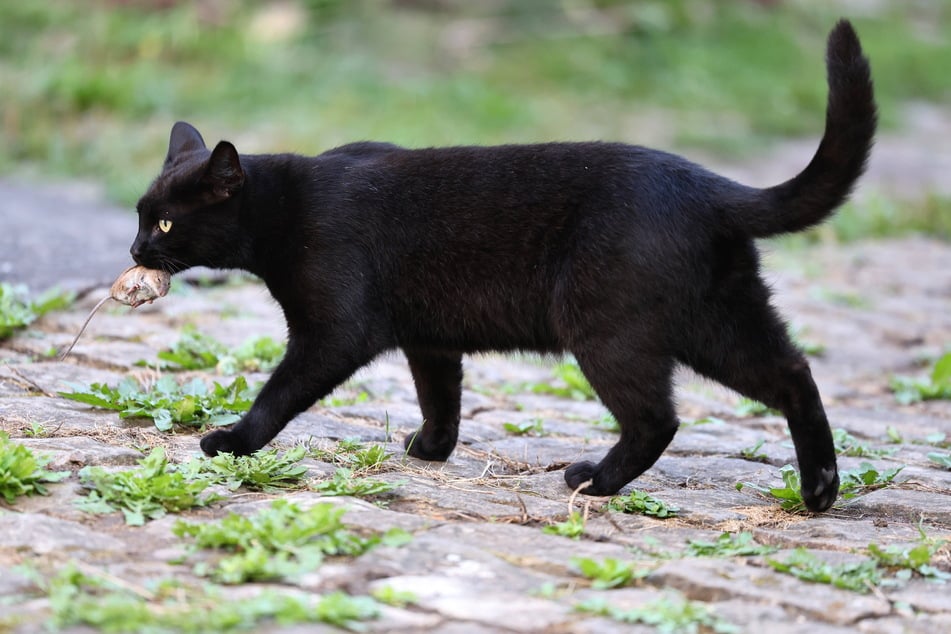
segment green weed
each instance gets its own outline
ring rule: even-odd
[[[850,499],[865,493],[888,486],[893,483],[895,477],[903,470],[904,466],[897,467],[880,471],[871,463],[863,462],[857,469],[840,472],[840,495],[845,499]]]
[[[804,548],[797,548],[783,561],[767,559],[766,563],[779,572],[790,574],[802,580],[826,584],[860,593],[866,593],[873,587],[881,585],[883,576],[875,561],[870,559],[839,564],[833,564],[826,562]]]
[[[725,424],[725,420],[712,416],[707,416],[692,420],[684,420],[680,422],[680,428],[688,428],[706,425],[721,425]]]
[[[210,484],[210,480],[189,478],[187,473],[168,463],[164,450],[159,446],[139,462],[140,467],[110,472],[99,466],[84,467],[79,473],[82,484],[91,490],[87,495],[76,502],[78,508],[90,513],[110,513],[122,510],[128,525],[143,525],[145,521],[162,517],[168,512],[178,512],[199,506],[204,506],[219,498],[209,495],[201,495]]]
[[[912,546],[891,545],[883,547],[873,543],[868,544],[868,552],[879,566],[895,571],[895,577],[899,580],[907,580],[914,574],[924,578],[942,583],[951,580],[951,574],[936,567],[932,562],[937,553],[947,546],[948,541],[929,537],[919,523],[918,529],[920,537],[916,545]]]
[[[783,487],[764,487],[751,483],[737,483],[736,488],[738,490],[748,487],[781,501],[781,508],[790,512],[800,512],[805,510],[805,503],[801,495],[801,488],[800,475],[793,465],[785,465],[779,469],[783,482]]]
[[[870,463],[864,461],[857,469],[840,472],[840,494],[845,499],[850,499],[862,494],[890,485],[904,466],[880,471]],[[782,509],[795,513],[805,511],[805,503],[801,494],[801,485],[800,474],[793,465],[784,465],[780,470],[780,474],[783,480],[783,487],[764,487],[751,483],[737,483],[736,487],[737,491],[749,487],[764,495],[780,500]]]
[[[198,634],[271,629],[268,624],[289,625],[296,623],[323,623],[345,628],[355,628],[363,621],[376,618],[379,612],[377,605],[367,597],[353,597],[337,592],[318,597],[278,593],[269,591],[235,600],[225,596],[214,586],[199,588],[184,587],[174,581],[166,580],[151,584],[149,588],[131,588],[127,585],[119,585],[110,577],[86,574],[69,565],[48,582],[49,603],[52,614],[49,624],[53,630],[82,625],[107,633],[133,632]]]
[[[51,290],[39,296],[35,301],[29,299],[27,287],[20,285],[11,285],[5,282],[0,282],[0,340],[10,337],[15,331],[26,327],[45,314],[51,311],[67,308],[73,301],[74,297],[73,293],[62,293],[56,290]]]
[[[701,602],[688,600],[679,594],[671,594],[631,609],[622,609],[611,605],[601,598],[591,599],[575,605],[575,611],[607,617],[623,623],[640,624],[649,626],[664,634],[695,634],[702,631],[720,634],[733,634],[739,631],[737,627],[723,620],[707,605]]]
[[[758,401],[741,396],[734,410],[734,415],[739,417],[774,416],[778,416],[783,415],[777,410],[773,409]]]
[[[941,432],[938,432],[926,435],[922,442],[917,440],[913,441],[917,444],[927,444],[935,447],[944,448],[951,448],[951,442],[949,442],[946,434]]]
[[[381,465],[391,457],[384,445],[378,444],[367,446],[356,439],[341,439],[332,450],[326,450],[315,448],[309,450],[309,455],[322,461],[344,466],[356,471],[365,471],[370,470]]]
[[[286,344],[274,340],[269,337],[261,337],[250,339],[232,351],[212,336],[199,332],[193,325],[184,326],[181,338],[168,349],[157,352],[158,363],[140,360],[135,365],[144,366],[156,366],[160,368],[174,371],[215,369],[218,373],[232,375],[241,372],[266,372],[274,369],[286,353]]]
[[[387,585],[376,588],[370,593],[373,598],[381,603],[395,607],[402,608],[417,602],[417,598],[415,594],[409,591],[401,591]]]
[[[367,402],[369,401],[370,397],[369,393],[364,390],[360,390],[355,396],[329,396],[319,401],[319,404],[323,407],[345,407]]]
[[[307,471],[307,467],[300,464],[306,453],[305,447],[296,447],[279,456],[277,449],[258,451],[250,455],[238,456],[228,453],[223,453],[211,458],[200,458],[181,465],[180,470],[190,479],[196,480],[201,479],[213,484],[223,485],[233,491],[240,487],[267,492],[272,492],[299,486],[303,477]]]
[[[23,430],[23,432],[27,437],[36,438],[42,438],[48,436],[49,432],[42,423],[35,422],[31,422],[29,427]]]
[[[838,306],[859,309],[866,309],[872,306],[870,299],[854,292],[839,291],[821,287],[813,287],[810,294],[815,298]]]
[[[378,495],[389,492],[401,485],[403,481],[397,482],[391,482],[363,477],[356,477],[350,468],[337,468],[331,479],[313,483],[309,488],[327,496],[343,496],[366,497]]]
[[[379,544],[398,545],[406,542],[410,535],[399,528],[366,537],[350,532],[343,524],[341,519],[346,510],[330,503],[317,504],[305,510],[286,500],[277,499],[268,507],[249,517],[232,513],[217,522],[194,524],[179,520],[172,529],[175,536],[192,538],[195,549],[216,549],[229,553],[212,564],[198,563],[194,571],[201,576],[209,576],[219,582],[230,584],[276,579],[290,579],[318,567],[327,556],[357,556]]]
[[[767,454],[759,451],[766,441],[765,439],[761,439],[756,443],[749,447],[742,448],[740,451],[740,456],[747,460],[758,462],[768,463],[769,460]]]
[[[897,450],[895,449],[875,449],[864,443],[844,429],[840,428],[834,428],[832,432],[835,450],[838,455],[856,457],[880,457],[893,455]]]
[[[584,532],[585,528],[585,519],[580,513],[572,511],[566,520],[562,522],[553,523],[542,528],[542,533],[557,535],[574,539],[579,539]]]
[[[534,393],[548,394],[578,400],[597,400],[596,393],[584,375],[574,357],[569,357],[567,360],[554,366],[553,371],[554,377],[559,380],[562,384],[538,383],[529,386]]]
[[[926,435],[923,439],[909,439],[908,442],[920,445],[928,445],[940,448],[951,448],[951,442],[949,442],[946,434],[942,432],[937,432]],[[906,441],[894,426],[887,426],[886,431],[887,441],[894,444],[902,444]]]
[[[204,429],[208,426],[219,426],[231,424],[240,419],[240,414],[250,409],[254,396],[244,377],[239,376],[225,387],[216,382],[211,390],[203,380],[197,377],[181,386],[173,376],[165,375],[147,388],[131,377],[127,377],[114,388],[95,382],[87,388],[77,384],[70,384],[74,392],[58,392],[60,396],[98,408],[118,411],[120,418],[151,418],[160,431],[169,431],[176,424]]]
[[[642,491],[633,490],[626,496],[616,496],[608,502],[607,507],[611,510],[624,513],[648,515],[663,519],[675,516],[680,509],[670,505]]]
[[[825,345],[804,338],[805,329],[791,326],[788,329],[789,336],[795,346],[801,350],[805,355],[816,357],[822,357],[826,351]]]
[[[594,421],[594,425],[599,428],[604,430],[618,433],[621,431],[620,426],[613,414],[608,412],[598,419]]]
[[[927,454],[928,459],[938,465],[946,469],[951,470],[951,454],[944,454],[937,452],[931,452]]]
[[[713,543],[700,540],[689,540],[685,555],[693,557],[716,557],[721,558],[755,556],[770,554],[776,551],[776,547],[757,543],[751,532],[742,532],[734,534],[723,532]]]
[[[17,496],[37,494],[45,495],[49,492],[44,484],[63,480],[70,475],[70,471],[49,471],[44,469],[51,459],[41,456],[37,456],[28,448],[18,443],[11,441],[7,433],[0,431],[0,494],[8,504],[12,504]]]
[[[503,422],[503,428],[510,434],[522,436],[522,435],[541,436],[548,434],[543,426],[543,422],[540,418],[529,421],[524,421],[516,423]]]
[[[589,558],[574,557],[571,561],[581,574],[592,581],[591,587],[595,589],[608,589],[627,585],[650,574],[651,570],[646,568],[637,568],[633,562],[625,562],[610,558],[599,562]]]
[[[906,405],[926,400],[945,399],[951,399],[951,352],[947,352],[937,360],[928,378],[893,377],[890,385],[898,402]]]
[[[276,368],[286,353],[286,343],[264,336],[247,340],[232,351],[219,356],[216,368],[219,372],[230,375],[242,372],[268,372]]]

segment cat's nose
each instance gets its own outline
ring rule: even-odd
[[[132,245],[130,249],[130,253],[134,261],[138,264],[140,264],[140,258],[142,257],[144,250],[144,243],[137,238]]]

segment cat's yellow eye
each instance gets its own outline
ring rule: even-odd
[[[172,221],[165,219],[160,219],[158,225],[159,229],[164,233],[168,233],[172,226]]]

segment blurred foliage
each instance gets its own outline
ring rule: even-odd
[[[356,139],[379,139],[414,146],[603,138],[655,145],[700,147],[717,152],[744,152],[780,135],[820,135],[826,90],[823,63],[824,38],[838,16],[857,4],[814,0],[716,2],[712,0],[629,1],[609,0],[308,0],[269,2],[231,0],[38,0],[0,3],[0,171],[32,163],[47,173],[90,176],[106,183],[112,196],[127,203],[136,199],[160,165],[172,121],[189,119],[212,141],[227,136],[247,152],[285,150],[313,153]],[[940,99],[947,96],[951,43],[939,26],[951,22],[951,0],[873,3],[851,12],[872,64],[885,124],[894,123],[898,103],[908,99]]]

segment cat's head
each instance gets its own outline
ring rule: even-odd
[[[137,264],[176,273],[192,266],[239,267],[236,250],[243,237],[239,216],[240,200],[246,177],[235,147],[226,141],[219,142],[212,151],[207,148],[199,132],[186,122],[177,122],[172,128],[167,155],[161,172],[137,204],[139,219],[138,232],[129,252]]]

